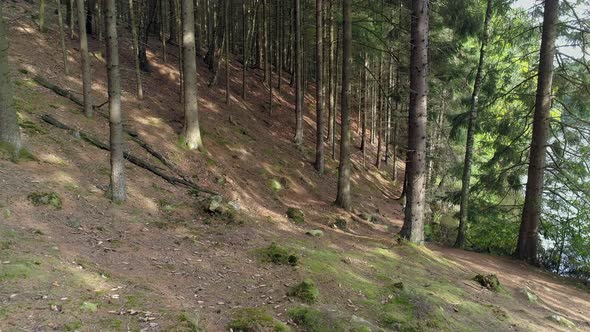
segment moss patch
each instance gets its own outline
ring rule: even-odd
[[[299,224],[304,222],[305,220],[305,216],[304,212],[300,209],[290,207],[287,211],[287,215],[294,223]]]
[[[292,331],[285,324],[275,319],[263,309],[259,308],[242,308],[234,312],[232,319],[228,325],[228,328],[236,332],[266,332],[268,331],[281,332]]]
[[[316,303],[319,297],[319,291],[312,280],[307,279],[292,287],[287,295],[297,298],[306,303],[311,304]]]
[[[258,251],[259,256],[263,262],[268,262],[273,263],[279,265],[288,265],[293,266],[297,265],[299,260],[297,256],[289,249],[285,247],[279,245],[274,242],[272,242],[269,247],[263,248]]]
[[[485,275],[479,274],[474,277],[474,280],[480,284],[481,286],[493,291],[497,291],[500,287],[500,283],[496,275],[495,274]]]
[[[62,200],[58,194],[54,192],[33,192],[26,197],[31,201],[33,205],[37,206],[44,205],[49,205],[54,207],[57,209],[62,209]]]

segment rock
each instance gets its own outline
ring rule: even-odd
[[[223,199],[220,195],[215,195],[210,197],[207,201],[206,207],[206,211],[210,212],[212,213],[219,212]]]
[[[319,230],[311,230],[306,232],[306,235],[314,236],[315,237],[319,237],[323,236],[323,231]]]
[[[500,283],[496,275],[495,274],[485,275],[479,274],[475,276],[473,280],[474,280],[480,284],[481,286],[493,291],[495,291],[499,289]]]
[[[568,328],[572,329],[576,327],[576,324],[564,317],[556,314],[552,315],[547,317],[547,318],[552,321],[557,323]]]
[[[526,296],[529,302],[533,302],[534,303],[538,301],[538,296],[527,287],[528,288],[523,289],[523,292]]]
[[[229,200],[228,205],[237,211],[239,211],[241,208],[240,204],[238,202],[234,201],[230,201]]]
[[[304,222],[305,220],[305,215],[303,211],[301,209],[290,207],[287,211],[287,216],[295,223],[299,224]]]
[[[348,229],[347,226],[347,222],[345,219],[341,218],[337,218],[335,222],[332,225],[332,227],[345,231]]]

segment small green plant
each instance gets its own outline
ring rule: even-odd
[[[287,216],[295,223],[299,224],[304,222],[305,220],[305,216],[304,212],[300,209],[290,207],[287,211]]]
[[[54,192],[33,192],[26,197],[31,201],[33,205],[37,206],[44,205],[50,205],[58,209],[62,209],[62,201],[59,195]]]
[[[316,309],[306,306],[300,306],[288,310],[288,315],[290,319],[303,329],[309,331],[329,331],[325,325],[324,318],[321,312]]]
[[[481,286],[493,291],[495,291],[499,290],[500,284],[499,280],[495,274],[485,275],[479,274],[474,277],[474,280],[480,284]]]
[[[308,304],[312,304],[316,303],[319,297],[319,291],[312,280],[307,279],[296,285],[291,288],[288,294],[290,296],[295,297]]]
[[[265,331],[284,332],[290,331],[290,328],[283,323],[275,319],[263,309],[259,308],[242,308],[234,312],[233,318],[228,325],[228,328],[236,332],[261,332]]]
[[[271,179],[268,181],[268,185],[272,191],[277,192],[281,191],[283,188],[282,184],[279,181],[275,179]]]
[[[293,266],[297,265],[298,261],[298,257],[294,254],[288,249],[273,242],[268,247],[261,249],[259,253],[261,257],[263,262],[271,262],[278,265],[289,265]]]

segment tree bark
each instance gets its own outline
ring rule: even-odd
[[[322,0],[316,0],[316,149],[315,170],[321,175],[324,171],[324,114],[323,107],[324,103],[323,78],[323,20],[322,16],[323,2]]]
[[[400,235],[413,243],[420,244],[424,243],[424,216],[425,194],[425,152],[426,146],[425,141],[426,135],[428,87],[427,83],[428,67],[428,44],[429,22],[429,0],[413,0],[412,7],[411,42],[412,48],[410,62],[410,100],[408,126],[408,142],[406,179],[407,183],[407,198],[404,223]]]
[[[340,160],[338,178],[338,186],[336,204],[347,211],[351,208],[350,177],[351,173],[350,147],[351,143],[350,120],[350,109],[349,105],[350,87],[350,81],[352,61],[351,50],[352,43],[351,10],[351,0],[343,0],[342,4],[343,18],[343,46],[342,79],[341,114],[341,131],[340,154]]]
[[[110,193],[112,201],[116,203],[120,203],[126,200],[125,170],[124,165],[123,130],[121,104],[121,91],[120,72],[118,46],[117,23],[116,0],[106,0],[105,12],[107,35],[107,64],[108,84],[109,106],[110,141],[110,150],[111,154],[110,158],[111,170]]]
[[[143,99],[143,91],[141,73],[140,67],[139,44],[139,39],[138,35],[135,10],[133,4],[133,0],[129,0],[129,14],[132,33],[132,38],[134,57],[135,70],[137,93],[139,100]]]
[[[63,15],[62,11],[61,0],[56,0],[58,15],[58,21],[60,37],[60,42],[62,50],[62,54],[64,67],[64,72],[66,76],[69,75],[68,59],[66,43],[65,42],[65,34],[63,20]]]
[[[557,36],[558,10],[559,0],[545,0],[543,27],[538,74],[538,81],[533,126],[532,140],[529,158],[529,164],[525,198],[516,252],[516,257],[532,264],[538,264],[538,253],[539,237],[538,233],[540,221],[546,152],[550,129],[550,111],[552,99],[551,94],[553,74],[553,61],[555,53],[555,43]]]
[[[296,131],[294,141],[296,145],[301,145],[303,142],[303,102],[302,69],[301,40],[301,15],[300,0],[294,0],[295,22],[295,49],[294,53],[295,61],[295,68],[296,94]]]
[[[84,0],[77,0],[78,18],[80,45],[80,52],[82,60],[82,72],[83,90],[84,110],[84,114],[88,117],[92,117],[93,113],[91,91],[92,93],[91,82],[90,61],[88,51],[88,46],[86,28],[86,17],[84,4]]]
[[[226,38],[224,38],[225,58],[226,83],[226,98],[225,102],[228,106],[230,103],[231,96],[230,79],[230,68],[229,64],[230,60],[229,35],[229,30],[230,8],[230,0],[225,0],[224,16],[224,27]]]
[[[8,50],[9,46],[7,36],[7,32],[3,17],[3,4],[0,2],[0,143],[7,144],[13,152],[15,157],[17,157],[21,148],[21,141],[20,132],[13,95],[13,91],[8,63]]]
[[[458,248],[464,248],[466,240],[466,232],[468,220],[468,208],[470,189],[471,165],[472,165],[475,136],[475,124],[477,117],[479,96],[483,74],[483,68],[485,61],[487,44],[489,37],[489,27],[492,15],[492,10],[493,0],[488,0],[487,5],[484,23],[479,60],[471,99],[468,123],[468,127],[463,171],[461,197],[459,219],[459,225],[457,238],[454,246]]]
[[[184,145],[190,150],[199,149],[203,148],[199,124],[198,113],[198,107],[196,59],[194,25],[194,19],[193,0],[182,0],[183,46],[183,51],[184,57],[183,64],[184,80],[183,84],[184,94],[184,110],[185,114],[184,131]]]

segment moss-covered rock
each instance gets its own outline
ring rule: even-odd
[[[305,215],[303,211],[301,209],[290,207],[287,211],[287,215],[294,223],[299,224],[304,222],[305,220]]]
[[[307,279],[292,287],[287,295],[297,298],[306,303],[311,304],[316,303],[319,297],[319,291],[312,280]]]
[[[500,283],[496,275],[495,274],[485,275],[479,274],[474,277],[474,280],[480,284],[481,286],[493,291],[497,291],[500,287]]]
[[[264,248],[259,250],[259,254],[263,262],[270,262],[279,265],[287,265],[294,266],[298,264],[298,257],[289,249],[272,242],[269,247]]]
[[[54,192],[33,192],[26,197],[31,201],[33,205],[37,206],[44,205],[49,205],[54,207],[57,209],[62,209],[62,200],[58,194]]]
[[[552,321],[558,324],[568,328],[570,329],[574,329],[576,326],[577,325],[565,317],[555,314],[553,315],[547,317],[547,318]]]
[[[280,321],[275,319],[263,309],[259,308],[242,308],[235,311],[229,324],[228,323],[228,328],[233,330],[235,332],[284,332],[291,331],[290,328]]]

